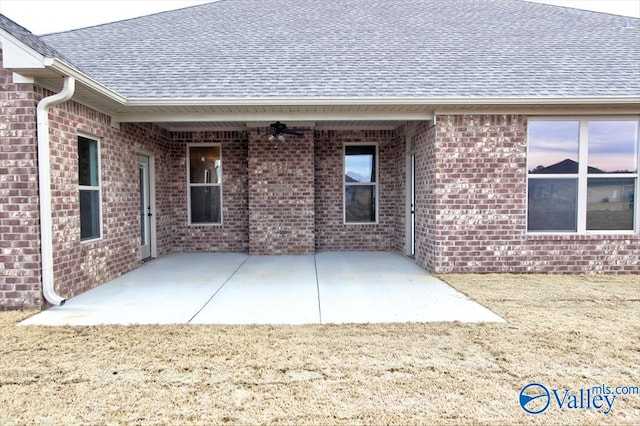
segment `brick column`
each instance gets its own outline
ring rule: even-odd
[[[248,164],[249,206],[249,254],[309,254],[315,252],[314,179],[314,139],[313,132],[308,132],[303,136],[285,135],[285,141],[270,141],[264,135],[269,131],[263,127],[249,131]]]
[[[37,152],[36,107],[39,97],[32,84],[14,84],[11,72],[2,68],[2,50],[0,49],[0,236],[0,311],[4,309],[39,309],[42,303],[41,280],[40,242]]]

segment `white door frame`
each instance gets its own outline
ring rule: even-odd
[[[415,131],[412,131],[407,134],[406,141],[406,177],[405,181],[406,187],[406,203],[405,207],[406,211],[405,218],[406,227],[405,242],[405,253],[409,256],[415,256],[415,165],[415,140],[416,138]]]
[[[152,216],[147,216],[148,220],[147,231],[147,235],[149,243],[149,254],[148,258],[140,249],[140,256],[142,260],[157,257],[156,218],[156,196],[155,189],[156,185],[155,178],[155,157],[151,154],[147,152],[138,152],[138,171],[141,164],[148,160],[148,169],[147,169],[149,201],[147,212]]]

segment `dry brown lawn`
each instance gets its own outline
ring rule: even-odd
[[[535,416],[524,413],[517,402],[520,390],[529,382],[540,382],[550,388],[575,390],[600,384],[640,386],[640,276],[450,275],[441,278],[505,318],[507,323],[467,324],[453,323],[323,326],[118,326],[61,328],[14,325],[30,313],[0,312],[0,424],[102,424],[106,423],[161,424],[502,424],[640,424],[640,396],[618,396],[609,415],[593,410],[561,410],[552,405],[545,413]]]

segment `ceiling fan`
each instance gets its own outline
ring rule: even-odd
[[[289,128],[283,123],[278,121],[270,124],[270,132],[265,135],[269,135],[269,140],[272,141],[277,138],[280,141],[284,141],[284,134],[287,134],[297,136],[303,136],[305,132],[310,131],[310,128]]]

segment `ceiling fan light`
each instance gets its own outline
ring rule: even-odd
[[[275,139],[274,135],[270,135],[268,138],[269,141],[273,141]]]
[[[279,136],[278,134],[278,140],[282,142],[285,140],[284,135],[280,134]]]

